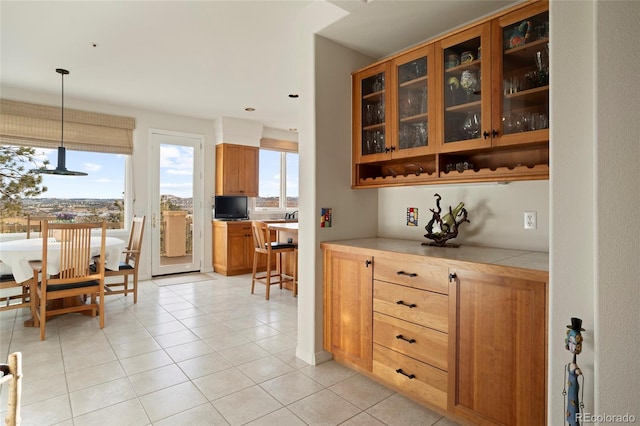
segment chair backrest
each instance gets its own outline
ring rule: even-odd
[[[271,241],[270,240],[270,231],[267,223],[259,221],[252,221],[252,230],[254,242],[254,246],[256,250],[262,253],[266,253],[269,250]]]
[[[43,285],[69,284],[79,282],[104,279],[104,262],[99,262],[100,267],[93,271],[90,266],[91,258],[98,253],[92,252],[91,233],[93,229],[101,229],[101,235],[94,238],[100,238],[100,258],[105,259],[106,221],[89,223],[67,223],[43,222],[43,233],[53,232],[60,244],[60,255],[59,273],[54,277],[49,277],[53,271],[48,271],[49,245],[45,240],[43,244],[42,263],[42,278]]]
[[[132,262],[134,267],[137,266],[138,258],[139,260],[142,245],[144,229],[146,217],[144,216],[134,216],[132,220],[131,228],[127,250],[125,262],[129,264]]]
[[[27,215],[27,229],[26,231],[27,239],[31,239],[31,233],[32,227],[37,224],[38,230],[38,237],[41,237],[43,233],[43,222],[53,221],[57,219],[55,216],[43,216]]]

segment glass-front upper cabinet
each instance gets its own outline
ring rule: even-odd
[[[431,113],[434,109],[434,96],[429,96],[429,83],[434,77],[434,46],[430,45],[405,54],[393,60],[392,69],[393,82],[396,96],[392,112],[394,120],[393,134],[395,138],[391,141],[392,157],[397,158],[431,153],[435,151],[433,142],[436,136],[430,134],[435,131],[435,126],[429,126]]]
[[[490,32],[491,28],[489,22],[453,35],[439,42],[436,47],[436,66],[442,73],[439,90],[442,118],[437,137],[440,143],[440,152],[446,152],[491,147],[491,115]]]
[[[353,75],[354,93],[354,115],[353,120],[354,156],[357,163],[363,163],[379,161],[387,159],[391,150],[391,146],[388,140],[390,126],[387,119],[390,115],[389,96],[389,85],[387,80],[389,75],[390,63],[386,62],[357,73]]]
[[[509,145],[545,141],[549,138],[549,23],[548,3],[540,2],[506,15],[495,21],[492,31],[499,36],[493,38],[495,55],[498,59],[495,80],[502,82],[498,98],[494,102],[493,116],[499,136],[493,144],[498,145]]]

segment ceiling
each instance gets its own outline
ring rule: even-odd
[[[65,79],[65,99],[74,98],[208,119],[224,116],[256,120],[268,127],[283,129],[297,128],[299,100],[287,96],[298,92],[296,51],[297,15],[305,8],[326,0],[186,1],[4,1],[0,1],[0,82],[2,86],[54,94],[60,94],[60,77],[55,68],[66,68],[71,72]],[[320,31],[320,35],[378,59],[396,52],[517,2],[497,0],[333,0],[322,6],[344,9],[346,16]],[[246,107],[256,108],[254,112],[245,111]]]

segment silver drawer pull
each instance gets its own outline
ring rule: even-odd
[[[398,335],[397,334],[396,339],[403,340],[411,344],[415,343],[417,341],[414,339],[408,339],[402,335]]]
[[[399,301],[397,301],[396,304],[406,306],[410,308],[414,308],[418,305],[414,304],[408,304],[401,300]]]
[[[418,275],[415,273],[408,273],[403,271],[399,271],[398,270],[397,275],[404,275],[410,277],[415,277]]]
[[[397,368],[396,373],[401,374],[405,376],[410,379],[414,379],[415,377],[415,375],[413,374],[409,374],[405,373],[402,369],[398,369]]]

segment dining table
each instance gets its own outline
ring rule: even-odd
[[[0,275],[12,274],[16,282],[21,283],[28,281],[34,276],[32,267],[29,262],[42,260],[43,245],[46,240],[48,246],[47,265],[47,274],[54,275],[60,272],[60,251],[61,243],[54,237],[49,237],[45,239],[39,238],[12,240],[0,242]],[[118,270],[122,253],[126,245],[125,241],[114,237],[105,237],[105,268],[112,270]],[[101,236],[97,235],[91,237],[90,245],[91,249],[91,257],[101,255]],[[71,300],[64,299],[59,302],[66,306],[81,304],[85,302],[76,297]],[[34,319],[30,318],[23,323],[25,327],[34,327]],[[30,283],[30,291],[34,291],[33,287],[34,283]],[[32,315],[36,307],[32,305]]]
[[[0,242],[0,274],[12,274],[17,283],[21,283],[33,278],[33,269],[29,262],[42,260],[44,238],[33,238],[31,239],[24,239],[4,241]],[[110,270],[118,270],[122,252],[126,245],[125,241],[114,237],[105,237],[105,267]],[[48,247],[47,270],[49,274],[54,275],[59,273],[60,261],[60,249],[61,243],[54,237],[48,237],[46,240]],[[91,257],[100,255],[101,247],[101,236],[96,235],[91,237]]]

